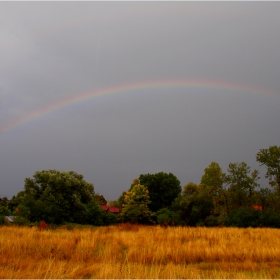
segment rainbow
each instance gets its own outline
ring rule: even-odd
[[[244,85],[232,84],[227,82],[203,80],[165,80],[161,81],[156,81],[136,83],[132,84],[128,84],[96,90],[96,91],[79,94],[59,101],[37,109],[1,127],[0,128],[0,136],[9,132],[23,125],[41,117],[50,114],[55,111],[59,110],[66,107],[75,105],[97,97],[104,96],[121,93],[130,92],[135,92],[136,90],[140,90],[162,88],[197,88],[208,89],[231,90],[241,92],[270,95],[276,97],[280,97],[279,93],[275,92],[265,89],[248,85]]]

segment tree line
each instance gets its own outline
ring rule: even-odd
[[[99,226],[124,222],[146,224],[160,224],[198,226],[276,227],[280,229],[280,147],[272,146],[267,149],[261,149],[256,155],[257,162],[266,167],[265,177],[269,180],[270,187],[262,188],[257,181],[260,179],[258,170],[252,170],[245,162],[235,163],[230,163],[225,174],[217,162],[213,162],[205,168],[199,184],[190,182],[182,188],[180,182],[176,176],[171,173],[160,172],[155,174],[143,174],[134,179],[129,189],[121,194],[117,201],[110,201],[109,205],[120,208],[120,214],[113,214],[102,210],[101,205],[107,204],[106,199],[102,195],[95,193],[93,184],[86,182],[81,174],[74,171],[63,172],[56,170],[44,170],[35,172],[32,178],[25,178],[24,189],[10,200],[3,197],[0,201],[0,220],[3,224],[3,216],[12,215],[17,216],[18,222],[24,224],[39,222],[43,220],[48,223],[57,224],[69,223],[88,224]]]

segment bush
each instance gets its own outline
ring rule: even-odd
[[[166,222],[170,225],[180,225],[181,223],[180,217],[180,213],[178,212],[173,211],[168,209],[169,208],[163,208],[156,212],[157,216],[157,223],[161,225],[165,222]]]
[[[260,218],[259,216],[260,225],[258,226],[267,227],[276,228],[280,228],[280,214],[272,211],[260,211]]]
[[[211,215],[207,217],[204,222],[206,226],[211,227],[213,227],[224,226],[226,217],[220,216],[213,216]]]
[[[277,213],[272,211],[263,211],[257,210],[250,208],[240,208],[231,211],[228,217],[225,218],[225,225],[227,226],[244,227],[265,227],[280,228],[280,214]]]
[[[102,226],[104,225],[102,217],[104,213],[99,204],[94,200],[91,201],[91,202],[86,205],[86,218],[87,224],[98,226]]]
[[[0,225],[5,225],[6,224],[5,219],[3,215],[1,215],[0,218]]]
[[[200,227],[205,227],[205,223],[201,220],[199,220],[196,224],[195,226]]]
[[[202,192],[197,192],[192,195],[190,195],[183,197],[180,203],[182,214],[182,218],[186,223],[187,225],[192,226],[201,225],[205,225],[205,220],[212,212],[214,208],[213,202],[212,200],[206,193]]]
[[[160,224],[164,224],[162,223],[167,222],[169,225],[171,221],[171,211],[167,208],[163,208],[158,211],[157,212],[157,223]]]
[[[113,225],[118,223],[118,220],[119,218],[117,214],[115,214],[108,212],[103,212],[101,216],[102,216],[103,224],[104,226]]]
[[[225,226],[242,227],[259,227],[260,225],[260,216],[261,212],[262,211],[251,208],[239,208],[230,211],[229,215],[225,220]]]
[[[0,206],[0,215],[3,216],[7,216],[11,215],[11,212],[8,208],[8,207],[1,205]]]
[[[13,224],[16,225],[22,226],[26,226],[30,224],[30,221],[24,217],[18,216],[14,219],[14,220]]]

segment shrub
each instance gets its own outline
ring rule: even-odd
[[[5,219],[3,215],[1,215],[0,218],[0,225],[2,225],[6,224]]]
[[[226,226],[241,227],[258,227],[260,223],[259,222],[259,210],[257,210],[250,208],[239,208],[230,211],[229,215],[226,220],[225,223]]]
[[[226,217],[220,216],[215,216],[211,215],[207,217],[204,222],[206,226],[211,227],[224,226],[225,220]]]
[[[171,221],[171,211],[167,208],[163,208],[158,211],[157,212],[157,223],[160,224],[164,224],[162,223],[167,222],[169,224]]]
[[[179,225],[181,224],[180,213],[178,212],[173,211],[168,209],[169,208],[163,208],[156,212],[157,216],[157,223],[161,225],[165,222],[166,222],[170,225]]]
[[[225,225],[227,226],[244,227],[265,227],[280,228],[280,214],[277,213],[273,211],[262,211],[250,208],[240,208],[231,211],[228,217],[225,218]]]
[[[8,207],[1,205],[0,206],[0,215],[3,216],[7,216],[11,215],[11,212],[8,208]]]
[[[272,211],[260,211],[259,219],[260,223],[259,227],[260,226],[265,227],[280,228],[280,214]]]
[[[22,226],[26,226],[30,224],[30,221],[24,217],[18,216],[14,219],[14,220],[13,224],[16,225]]]
[[[103,224],[103,225],[107,226],[109,225],[113,225],[118,223],[119,217],[117,214],[115,214],[108,212],[103,212],[101,216],[102,216]]]

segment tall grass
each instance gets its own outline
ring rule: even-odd
[[[280,230],[276,229],[256,228],[241,229],[235,228],[202,228],[172,227],[164,228],[157,226],[118,225],[109,227],[74,229],[59,228],[55,230],[46,230],[40,231],[36,228],[8,226],[0,226],[0,278],[119,278],[218,278],[280,278]]]

